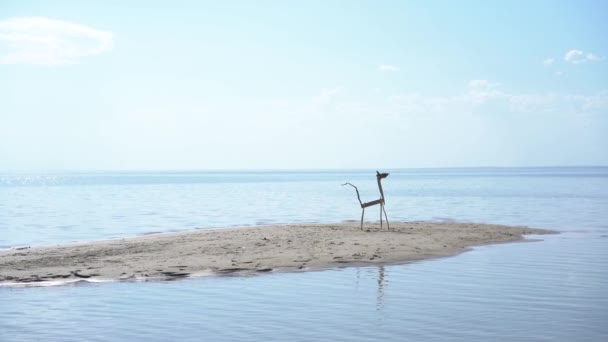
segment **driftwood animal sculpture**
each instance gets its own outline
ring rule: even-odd
[[[364,203],[361,201],[359,192],[356,186],[348,182],[341,185],[349,185],[355,188],[358,200],[360,203],[362,209],[361,222],[361,229],[363,229],[363,222],[364,218],[365,208],[376,205],[380,205],[380,227],[382,230],[382,214],[383,212],[386,219],[387,229],[390,229],[389,223],[384,206],[385,202],[384,195],[382,187],[381,180],[389,176],[389,173],[380,173],[376,171],[377,182],[381,197],[379,199],[369,202]]]

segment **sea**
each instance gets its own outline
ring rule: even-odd
[[[530,236],[529,242],[481,246],[460,255],[400,265],[337,268],[323,271],[192,278],[176,281],[84,283],[46,287],[0,286],[0,341],[438,341],[608,341],[608,167],[547,167],[523,168],[382,169],[391,175],[382,181],[389,221],[475,222],[526,226],[558,230],[558,235]],[[374,170],[270,170],[266,171],[144,172],[78,172],[0,173],[0,245],[1,249],[128,237],[163,232],[258,226],[286,223],[325,223],[359,220],[361,214],[353,187],[341,185],[347,181],[358,186],[363,202],[379,198]],[[365,220],[378,221],[380,213],[369,209]]]

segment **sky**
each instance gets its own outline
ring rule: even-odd
[[[0,171],[75,170],[163,170],[292,169],[563,166],[608,165],[608,2],[600,1],[272,1],[52,1],[0,0]]]

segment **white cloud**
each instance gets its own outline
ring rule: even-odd
[[[564,57],[564,61],[574,64],[578,64],[589,61],[599,61],[604,59],[602,57],[590,52],[586,53],[581,50],[572,49],[572,50],[567,51]]]
[[[547,66],[551,66],[555,62],[553,58],[548,58],[543,61],[543,65]]]
[[[401,69],[397,66],[393,65],[387,65],[383,64],[384,65],[380,65],[378,68],[379,71],[388,72],[395,72],[400,70]]]
[[[573,49],[565,53],[564,60],[571,63],[576,64],[580,63],[585,61],[584,52],[580,50]]]
[[[93,56],[112,49],[113,45],[113,33],[95,29],[79,24],[42,17],[16,17],[0,21],[0,64],[10,64],[19,63],[44,65],[72,64],[79,61],[82,57]]]

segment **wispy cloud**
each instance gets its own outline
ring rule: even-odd
[[[496,89],[499,87],[499,83],[494,83],[487,80],[478,79],[469,81],[469,89],[468,94],[463,98],[468,102],[474,105],[482,104],[490,99],[495,97],[501,93]]]
[[[474,79],[476,80],[471,80],[468,82],[469,88],[476,89],[490,89],[499,86],[499,84],[498,83],[494,83],[487,80],[479,79]]]
[[[547,58],[549,59],[545,59],[542,63],[546,66],[550,66],[554,64],[555,60],[552,58]]]
[[[384,72],[395,72],[400,70],[401,69],[397,66],[393,65],[383,64],[378,67],[378,70]]]
[[[584,95],[545,93],[514,93],[502,90],[500,84],[482,80],[471,80],[468,84],[468,89],[465,93],[449,96],[436,96],[422,95],[415,93],[403,94],[389,97],[389,102],[393,105],[393,109],[403,113],[427,115],[440,114],[447,114],[454,115],[474,112],[481,113],[528,113],[532,114],[545,113],[558,113],[569,112],[573,114],[588,113],[586,112],[605,113],[608,109],[608,91],[603,91],[593,94]]]
[[[584,51],[575,49],[573,49],[566,52],[564,56],[564,61],[574,64],[578,64],[583,63],[589,61],[599,61],[604,59],[602,57],[590,52],[585,53]]]
[[[321,108],[329,106],[339,95],[343,93],[344,89],[342,86],[338,86],[330,89],[324,89],[320,94],[316,96],[312,99],[313,105],[316,108]]]
[[[587,59],[591,61],[599,61],[604,59],[605,58],[596,55],[592,53],[588,53],[586,56]]]
[[[43,65],[76,64],[81,58],[100,54],[113,48],[113,33],[69,22],[42,17],[16,17],[0,21],[0,64],[10,64],[19,63]]]

